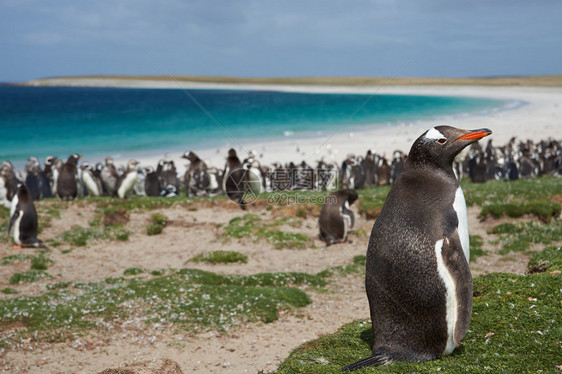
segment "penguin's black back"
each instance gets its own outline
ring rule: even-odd
[[[60,174],[57,181],[57,192],[58,196],[62,199],[72,199],[76,198],[78,193],[76,176],[77,172],[77,158],[70,156],[66,163],[64,163],[61,169]]]
[[[20,186],[17,193],[18,197],[18,201],[15,214],[20,214],[23,210],[23,216],[19,223],[19,227],[20,239],[23,245],[33,245],[37,243],[38,219],[34,204],[28,189],[24,184]]]

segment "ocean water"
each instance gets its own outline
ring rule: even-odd
[[[234,145],[248,140],[281,138],[319,135],[338,128],[344,131],[358,130],[364,127],[407,122],[486,111],[506,105],[503,101],[475,98],[398,95],[296,93],[267,91],[92,88],[0,86],[0,160],[9,160],[22,165],[29,156],[38,156],[42,162],[47,155],[54,155],[64,159],[74,152],[82,154],[88,159],[98,159],[110,155],[177,152]]]

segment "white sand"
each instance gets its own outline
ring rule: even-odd
[[[390,156],[397,149],[407,152],[412,143],[419,135],[432,126],[446,124],[461,128],[471,129],[487,127],[493,131],[491,138],[495,145],[504,145],[513,135],[522,140],[531,139],[535,141],[550,138],[562,139],[562,87],[532,87],[510,86],[499,87],[479,86],[392,86],[370,87],[348,87],[265,85],[240,84],[236,85],[138,80],[127,80],[96,78],[59,78],[46,81],[50,85],[99,86],[149,88],[189,88],[270,90],[299,92],[397,94],[452,96],[499,99],[508,100],[507,107],[497,111],[443,118],[435,122],[423,121],[373,127],[352,132],[343,128],[339,131],[326,131],[318,136],[302,137],[294,135],[278,140],[269,140],[259,141],[233,138],[230,144],[221,144],[211,149],[193,149],[196,153],[210,165],[223,167],[227,151],[230,147],[237,149],[241,158],[245,158],[248,151],[253,150],[260,156],[261,163],[266,165],[276,162],[300,161],[304,160],[311,164],[322,158],[328,161],[340,162],[350,153],[363,155],[368,149]],[[155,165],[164,154],[129,154],[115,157],[119,163],[126,163],[126,159],[132,157],[138,159],[144,165]],[[180,157],[184,150],[170,150],[169,155],[175,162],[181,173],[186,162]]]

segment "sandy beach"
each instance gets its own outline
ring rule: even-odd
[[[222,167],[228,148],[235,148],[243,157],[251,150],[256,151],[262,164],[269,165],[274,162],[305,161],[312,165],[318,160],[341,162],[348,154],[364,154],[368,149],[390,156],[394,150],[408,151],[413,140],[430,127],[446,124],[461,128],[472,129],[486,127],[493,131],[491,138],[495,145],[503,145],[513,137],[537,141],[551,137],[559,139],[562,127],[562,87],[526,86],[442,85],[423,85],[337,86],[203,83],[197,82],[107,78],[56,78],[27,82],[28,85],[149,88],[273,90],[277,91],[309,93],[357,93],[375,95],[388,94],[450,96],[497,99],[506,101],[505,106],[493,111],[440,118],[436,122],[422,121],[382,125],[378,124],[351,132],[343,123],[339,130],[326,132],[316,136],[301,137],[293,135],[280,139],[259,141],[233,138],[230,144],[219,144],[215,147],[193,150],[210,165]],[[185,150],[163,150],[162,155],[155,152],[148,154],[133,153],[115,157],[118,163],[126,163],[128,158],[135,158],[145,165],[155,165],[167,152],[182,173],[185,162],[180,157]],[[101,161],[93,158],[88,161]]]

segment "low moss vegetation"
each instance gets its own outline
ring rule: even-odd
[[[312,244],[311,238],[303,234],[283,231],[274,228],[286,224],[292,226],[299,225],[300,220],[296,218],[288,220],[284,218],[272,223],[266,223],[258,216],[254,214],[247,214],[241,217],[237,217],[230,220],[228,225],[224,227],[222,235],[223,240],[227,241],[233,238],[243,238],[247,237],[256,243],[261,240],[265,240],[271,244],[277,249],[282,249],[286,248],[295,249],[303,249]]]
[[[530,201],[532,202],[510,203],[492,203],[483,206],[478,218],[485,218],[489,213],[495,218],[499,218],[505,215],[514,218],[526,215],[533,215],[545,222],[549,222],[554,218],[559,217],[561,212],[561,206],[559,203],[548,201]]]
[[[483,245],[484,243],[482,237],[478,235],[470,235],[469,237],[470,249],[470,255],[469,262],[473,262],[474,261],[479,257],[484,255],[488,252],[484,250],[483,249]]]
[[[45,271],[39,270],[29,270],[31,271],[17,273],[13,274],[9,279],[9,284],[32,283],[44,279],[52,279],[53,277]]]
[[[189,261],[197,263],[204,262],[214,264],[223,263],[221,264],[236,263],[247,263],[248,257],[241,253],[235,251],[231,251],[217,250],[218,251],[213,251],[193,257]]]
[[[280,310],[289,310],[307,305],[311,302],[305,292],[293,286],[324,286],[324,277],[302,273],[265,273],[248,276],[235,275],[225,276],[194,269],[182,269],[143,280],[136,278],[109,278],[102,282],[82,283],[68,282],[52,284],[48,287],[49,291],[39,296],[23,296],[0,300],[0,325],[4,331],[14,324],[22,324],[25,328],[8,335],[3,344],[10,345],[25,337],[32,336],[37,340],[57,341],[81,330],[105,326],[136,318],[149,323],[157,323],[196,331],[204,328],[227,329],[231,326],[252,321],[272,322],[277,319]],[[17,277],[32,277],[31,272]],[[41,276],[42,272],[35,272],[33,276]]]
[[[94,224],[88,227],[84,227],[79,225],[74,225],[68,230],[59,235],[54,238],[47,240],[47,244],[54,247],[59,247],[62,243],[66,243],[72,247],[83,247],[94,241],[105,240],[110,240],[127,241],[129,238],[130,232],[121,225],[102,226]]]
[[[386,367],[360,369],[356,373],[403,373],[407,372],[426,373],[442,372],[447,373],[514,372],[520,373],[537,372],[558,372],[557,365],[561,365],[560,356],[562,333],[559,323],[560,319],[560,287],[562,283],[562,275],[556,271],[522,276],[513,274],[496,273],[475,278],[474,284],[473,312],[469,330],[463,341],[463,345],[450,356],[426,363],[396,363]],[[370,323],[363,320],[346,324],[337,332],[304,344],[294,350],[291,354],[279,367],[278,373],[340,373],[340,368],[370,355],[373,339]],[[552,247],[536,255],[535,264],[541,259],[554,264],[560,264],[562,257],[559,247]],[[553,264],[552,270],[558,266]]]
[[[507,254],[511,252],[524,252],[528,250],[532,244],[541,244],[550,245],[562,241],[562,220],[556,219],[549,224],[545,224],[536,222],[503,223],[496,226],[489,233],[497,235],[497,239],[490,242],[501,245],[500,254]]]
[[[528,273],[534,273],[558,271],[562,271],[562,247],[558,246],[552,246],[546,248],[542,251],[535,254],[533,256],[529,261],[528,266]]]
[[[471,183],[469,179],[464,179],[461,184],[466,200],[467,206],[483,206],[499,202],[506,203],[515,203],[525,201],[546,201],[554,196],[562,194],[562,183],[560,183],[560,179],[549,176],[542,176],[542,177],[530,179],[522,179],[508,182],[503,180],[490,180],[482,184]]]

